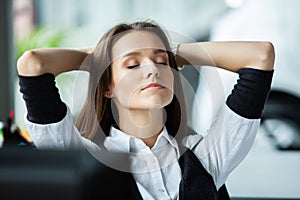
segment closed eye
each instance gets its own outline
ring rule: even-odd
[[[156,62],[156,64],[167,65],[169,64],[166,62]]]
[[[128,69],[132,69],[139,66],[139,64],[135,65],[133,65],[127,66]]]

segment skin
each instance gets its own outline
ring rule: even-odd
[[[269,42],[252,42],[236,41],[230,42],[226,41],[222,42],[210,42],[188,43],[179,44],[177,50],[177,56],[176,63],[180,66],[191,64],[196,65],[205,65],[218,67],[229,71],[236,72],[240,69],[245,68],[252,68],[262,70],[269,71],[273,70],[274,64],[275,54],[273,45]]]
[[[164,53],[157,54],[155,50],[165,50],[164,45],[157,36],[145,31],[131,31],[133,32],[121,36],[116,42],[112,49],[113,59],[112,67],[113,75],[113,81],[110,86],[110,88],[105,95],[115,101],[120,115],[120,129],[126,133],[142,139],[150,149],[155,143],[157,138],[163,127],[163,107],[167,105],[171,102],[173,95],[173,77],[169,66],[160,64],[164,59]],[[273,44],[269,42],[211,42],[189,43],[178,44],[176,61],[179,66],[190,64],[197,65],[209,65],[235,72],[242,68],[253,68],[268,71],[273,70],[275,55]],[[85,57],[90,53],[90,49],[81,49],[81,50],[57,48],[45,48],[26,51],[18,61],[17,65],[19,75],[24,76],[38,76],[45,73],[51,73],[56,76],[61,73],[74,70],[78,70]],[[155,89],[144,91],[142,89],[145,85],[156,81],[160,83],[166,87],[163,89]],[[129,57],[121,57],[130,52],[136,52]],[[136,68],[129,69],[126,67],[136,65],[141,64]]]
[[[112,49],[112,54],[113,58],[112,69],[113,82],[111,84],[107,97],[112,98],[117,106],[119,114],[119,125],[121,130],[134,136],[140,138],[151,148],[154,144],[157,137],[163,128],[163,108],[171,102],[173,97],[173,86],[174,80],[172,72],[168,62],[168,57],[165,46],[159,37],[151,32],[143,31],[133,31],[122,36],[116,41]],[[154,86],[144,89],[148,85],[152,83],[156,83],[162,86]]]

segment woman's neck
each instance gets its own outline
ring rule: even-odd
[[[140,110],[135,109],[131,109],[129,110],[125,110],[119,111],[119,122],[120,122],[119,126],[122,131],[126,133],[141,139],[148,147],[152,148],[154,145],[156,141],[158,136],[162,130],[163,128],[163,111],[162,109]]]

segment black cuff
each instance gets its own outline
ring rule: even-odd
[[[53,74],[43,74],[43,75],[31,77],[19,76],[19,80],[20,90],[23,94],[23,98],[25,101],[28,113],[27,118],[30,122],[41,124],[46,124],[58,122],[62,120],[65,116],[67,111],[66,105],[61,101],[57,87],[55,85],[55,78]]]
[[[274,70],[270,71],[265,71],[256,69],[248,68],[243,68],[238,71],[239,77],[238,83],[234,87],[232,92],[227,99],[226,103],[233,111],[243,117],[251,119],[257,119],[261,117],[265,102],[269,93],[271,85]]]

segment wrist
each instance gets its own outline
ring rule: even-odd
[[[176,56],[179,64],[182,65],[187,65],[200,66],[204,65],[211,66],[215,66],[215,63],[212,58],[209,54],[210,53],[206,48],[206,44],[209,42],[200,42],[196,43],[185,43],[178,45]]]
[[[91,54],[93,52],[93,48],[89,47],[91,48],[87,48],[79,49],[82,51],[88,54]]]
[[[178,44],[176,48],[175,56],[175,60],[178,67],[184,67],[182,66],[187,65],[191,64],[183,57],[185,56],[183,52],[182,51],[182,46],[184,46],[184,44]]]

